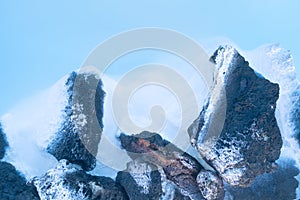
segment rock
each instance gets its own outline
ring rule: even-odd
[[[159,199],[162,195],[161,178],[160,174],[155,166],[145,162],[134,160],[127,164],[127,169],[124,171],[118,172],[116,179],[117,182],[124,187],[128,195],[131,200],[146,199],[150,200],[151,199]]]
[[[207,102],[199,116],[188,129],[192,144],[196,147],[201,155],[206,161],[210,165],[214,168],[227,183],[233,186],[247,187],[257,176],[266,172],[271,172],[276,166],[275,162],[279,157],[282,144],[282,140],[275,116],[276,102],[279,95],[279,85],[272,83],[254,71],[240,54],[236,50],[231,47],[226,46],[218,49],[210,59],[217,64],[217,71],[215,77],[215,85]]]
[[[118,173],[116,180],[121,185],[124,187],[129,197],[129,199],[134,200],[144,199],[147,200],[183,200],[187,200],[191,198],[182,195],[177,188],[171,181],[167,180],[166,176],[162,168],[156,166],[146,162],[140,159],[137,159],[132,161],[127,164],[127,169]]]
[[[197,160],[188,154],[179,149],[175,146],[169,142],[161,138],[161,136],[155,133],[145,131],[137,135],[129,136],[122,134],[120,135],[120,139],[122,147],[126,150],[129,156],[133,159],[140,159],[162,168],[162,172],[163,171],[167,179],[177,186],[182,195],[189,197],[192,199],[204,199],[203,195],[200,191],[198,184],[196,180],[197,176],[204,168],[199,164]],[[219,187],[223,189],[223,185]]]
[[[97,153],[103,127],[102,119],[103,115],[103,106],[104,92],[102,89],[102,82],[96,74],[90,73],[78,73],[72,72],[66,83],[68,90],[68,104],[65,109],[65,120],[62,122],[61,127],[55,135],[55,136],[49,144],[47,148],[48,152],[57,158],[57,160],[66,159],[72,163],[80,165],[85,170],[92,170],[96,164],[95,156]],[[76,82],[76,88],[74,86]]]
[[[277,170],[272,173],[262,175],[257,177],[250,186],[246,188],[234,187],[227,186],[226,190],[228,190],[235,199],[240,199],[255,200],[259,199],[268,200],[280,199],[281,200],[287,200],[296,199],[296,189],[298,186],[298,182],[295,176],[299,175],[299,169],[295,167],[293,162],[287,160],[283,162],[280,162]]]
[[[26,179],[17,171],[16,170],[14,166],[9,163],[5,162],[0,162],[0,199],[3,200],[38,200],[40,199],[37,192],[35,187],[33,185],[27,184],[26,183]]]
[[[115,199],[120,200],[127,200],[128,198],[124,190],[120,185],[115,182],[110,178],[98,176],[93,176],[88,174],[84,171],[79,169],[74,165],[65,160],[61,160],[57,167],[48,171],[43,177],[38,177],[34,178],[32,182],[36,187],[41,199],[54,200],[73,200],[84,199],[111,200]]]
[[[0,159],[2,159],[4,157],[6,148],[8,147],[8,143],[7,143],[5,135],[2,128],[1,123],[0,124]]]
[[[197,182],[200,190],[203,195],[204,198],[208,200],[223,200],[225,195],[225,193],[223,183],[221,179],[217,176],[217,174],[211,171],[205,170],[200,171],[200,172],[197,177]]]

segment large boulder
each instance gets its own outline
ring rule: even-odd
[[[5,151],[8,145],[5,134],[4,133],[0,122],[0,158],[1,160],[4,156],[5,155]]]
[[[97,153],[103,127],[102,119],[103,115],[103,108],[104,92],[102,89],[102,83],[97,74],[88,72],[77,73],[73,72],[67,80],[66,85],[68,94],[68,103],[65,109],[65,113],[64,120],[61,124],[61,126],[58,131],[49,143],[47,150],[50,154],[54,155],[58,160],[65,159],[72,163],[80,165],[85,170],[91,170],[95,167],[96,163],[95,157]]]
[[[269,81],[249,67],[249,63],[232,47],[226,46],[218,49],[211,58],[211,61],[215,63],[217,67],[214,79],[215,84],[206,104],[198,117],[188,129],[192,144],[196,147],[201,155],[206,161],[210,165],[214,168],[227,183],[233,186],[247,187],[258,175],[271,171],[276,168],[275,162],[279,157],[282,145],[282,140],[280,132],[275,116],[276,102],[279,95],[279,86]]]
[[[112,200],[116,199],[121,200],[127,200],[128,198],[123,188],[113,180],[111,178],[98,176],[93,176],[88,174],[74,165],[65,160],[61,160],[57,167],[48,171],[45,175],[41,177],[37,177],[32,180],[33,183],[36,187],[41,199],[54,200],[74,200],[83,199]]]
[[[0,162],[0,199],[3,200],[38,200],[40,199],[35,187],[32,185],[27,183],[26,179],[16,170],[14,166],[9,163],[5,162]]]
[[[167,180],[171,181],[179,190],[183,196],[193,199],[214,199],[222,199],[224,194],[223,183],[217,175],[211,172],[211,176],[200,176],[197,183],[197,176],[202,173],[207,174],[207,171],[200,165],[196,159],[181,150],[171,143],[164,139],[158,134],[145,131],[139,134],[128,136],[130,135],[121,134],[119,138],[122,146],[133,160],[139,159],[157,166],[161,168]],[[214,195],[208,195],[213,190],[215,191]],[[202,188],[204,185],[207,189]],[[213,185],[213,188],[209,187]]]

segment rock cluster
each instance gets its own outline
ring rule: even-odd
[[[176,186],[183,196],[189,197],[191,199],[213,199],[223,199],[224,195],[224,188],[221,180],[217,175],[212,172],[209,172],[202,167],[195,158],[184,152],[157,134],[144,131],[139,134],[130,136],[123,134],[120,135],[121,146],[127,151],[129,156],[134,160],[139,159],[152,164],[160,168],[161,168],[167,179],[173,183]]]
[[[145,131],[136,135],[129,135],[122,133],[119,138],[122,147],[132,160],[127,163],[127,168],[118,172],[115,180],[107,177],[90,175],[88,172],[96,166],[96,157],[103,127],[103,111],[104,93],[101,80],[94,73],[71,73],[66,83],[68,103],[64,111],[64,118],[59,129],[49,143],[46,150],[58,160],[59,164],[42,176],[36,177],[28,183],[18,171],[10,163],[0,162],[0,199],[15,199],[34,200],[38,199],[55,200],[99,199],[142,200],[196,200],[250,199],[291,199],[295,197],[294,191],[298,184],[295,177],[299,172],[290,161],[287,165],[281,164],[276,170],[276,161],[279,157],[282,144],[282,140],[275,116],[276,102],[279,95],[279,86],[269,81],[249,67],[249,63],[233,48],[225,46],[218,49],[210,59],[217,65],[215,76],[215,84],[205,105],[197,118],[192,124],[188,130],[192,144],[211,168],[206,170],[194,157],[183,151],[170,142],[164,139],[158,134]],[[8,145],[0,123],[0,160],[4,157],[6,149]],[[292,189],[285,193],[287,184]],[[294,115],[298,115],[299,111],[295,110]],[[265,172],[274,172],[269,174]]]

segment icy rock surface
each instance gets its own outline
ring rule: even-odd
[[[116,180],[121,185],[124,187],[130,199],[135,200],[143,199],[148,200],[156,200],[154,199],[161,200],[189,200],[190,198],[181,194],[177,187],[172,182],[167,179],[165,174],[162,168],[149,163],[138,158],[128,163],[127,164],[127,169],[118,173]]]
[[[117,182],[124,187],[130,199],[134,200],[143,199],[159,199],[162,194],[161,179],[160,175],[156,167],[148,163],[136,160],[127,163],[127,170],[118,172],[116,179]]]
[[[223,188],[223,183],[222,181],[214,172],[206,170],[202,170],[198,175],[197,178],[197,182],[199,186],[199,188],[205,199],[210,200],[223,200],[224,198],[225,192]]]
[[[84,200],[97,199],[101,200],[112,199],[126,200],[128,198],[123,189],[120,185],[116,183],[110,178],[97,176],[93,176],[88,174],[84,171],[79,169],[75,165],[71,164],[66,160],[61,160],[57,167],[48,171],[44,176],[34,178],[32,182],[36,187],[39,194],[42,200]]]
[[[161,168],[164,173],[166,178],[174,184],[178,188],[182,195],[189,197],[191,199],[205,199],[202,197],[208,194],[202,194],[203,190],[200,191],[199,186],[196,180],[199,173],[205,169],[199,164],[197,160],[188,154],[182,151],[175,146],[171,143],[165,140],[159,135],[155,133],[146,132],[146,131],[139,134],[130,136],[123,134],[120,135],[121,144],[123,148],[127,150],[128,155],[133,159],[141,159],[145,161],[155,165]],[[223,185],[221,179],[218,186],[218,190],[223,190]],[[210,182],[211,180],[210,178],[202,181]]]
[[[282,140],[275,116],[276,102],[279,95],[279,85],[271,82],[264,78],[249,67],[249,63],[232,47],[226,46],[218,49],[211,58],[217,67],[215,78],[215,85],[207,102],[199,116],[193,123],[188,130],[192,143],[198,150],[201,155],[220,175],[227,183],[233,186],[247,187],[255,178],[255,177],[266,172],[271,172],[276,166],[275,162],[279,157],[282,144]]]
[[[73,72],[67,80],[66,85],[68,88],[68,103],[65,109],[65,118],[61,125],[61,127],[52,139],[47,148],[47,151],[53,155],[59,160],[66,159],[72,163],[80,165],[85,170],[91,170],[95,167],[96,163],[95,157],[98,150],[98,144],[100,140],[103,127],[102,121],[103,113],[103,106],[104,92],[102,89],[102,82],[96,74],[90,73],[77,73]]]

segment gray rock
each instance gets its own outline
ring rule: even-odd
[[[276,166],[275,162],[279,157],[282,144],[282,140],[275,116],[276,102],[279,95],[279,85],[272,83],[258,74],[250,67],[248,62],[233,48],[226,46],[218,49],[210,59],[217,64],[217,71],[215,77],[215,85],[207,102],[199,116],[190,127],[188,131],[192,142],[206,162],[214,168],[227,183],[233,186],[247,187],[257,176],[266,172],[271,172]]]
[[[124,187],[128,195],[131,200],[137,200],[141,199],[150,200],[159,199],[162,195],[161,177],[160,174],[155,166],[145,162],[137,160],[133,160],[127,164],[127,170],[118,172],[116,179],[117,182]]]
[[[103,127],[102,119],[103,115],[103,108],[104,92],[102,89],[102,83],[99,79],[96,74],[88,73],[79,73],[72,72],[66,83],[68,94],[68,103],[65,109],[65,118],[55,136],[49,144],[47,150],[50,154],[54,155],[58,160],[65,159],[72,163],[80,165],[85,170],[92,170],[96,164],[95,156],[97,153]]]

